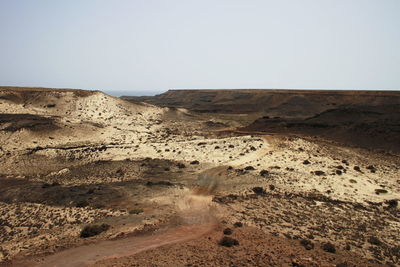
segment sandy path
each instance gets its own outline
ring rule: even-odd
[[[45,257],[43,261],[37,264],[36,266],[56,266],[60,267],[83,266],[89,266],[94,264],[99,261],[104,260],[129,256],[151,249],[166,245],[193,240],[198,238],[210,232],[215,229],[215,224],[203,224],[201,225],[188,225],[179,227],[161,234],[141,237],[130,237],[123,239],[108,241],[104,241],[97,243],[70,249]],[[33,264],[28,265],[33,266]]]

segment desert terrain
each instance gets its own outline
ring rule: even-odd
[[[400,266],[400,212],[398,204],[400,197],[400,91],[194,90],[171,90],[153,97],[113,97],[98,91],[38,88],[0,87],[0,266],[339,266]]]

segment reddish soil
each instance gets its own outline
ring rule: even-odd
[[[221,228],[197,239],[185,242],[170,244],[147,250],[137,254],[121,258],[117,258],[100,261],[94,266],[379,266],[362,259],[361,259],[350,252],[337,248],[335,253],[326,252],[321,249],[321,244],[311,241],[315,248],[308,250],[300,244],[300,240],[291,240],[267,234],[256,228],[250,227],[237,228],[231,227],[233,234],[228,236],[238,240],[239,245],[231,247],[225,247],[218,244],[220,240],[224,235]]]

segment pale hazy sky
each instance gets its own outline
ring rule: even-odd
[[[400,89],[400,0],[162,0],[0,0],[0,85],[35,86],[130,91],[163,91],[169,88],[308,88],[365,89]]]

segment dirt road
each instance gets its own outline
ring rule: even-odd
[[[40,261],[19,263],[15,264],[15,266],[32,266],[45,267],[53,266],[62,267],[85,266],[90,266],[101,260],[117,258],[129,256],[151,249],[166,245],[193,240],[198,238],[214,230],[216,226],[215,224],[203,224],[199,225],[187,225],[178,227],[159,234],[153,234],[149,236],[135,236],[122,239],[107,241],[102,241],[98,243],[78,247],[59,252],[41,259]]]

